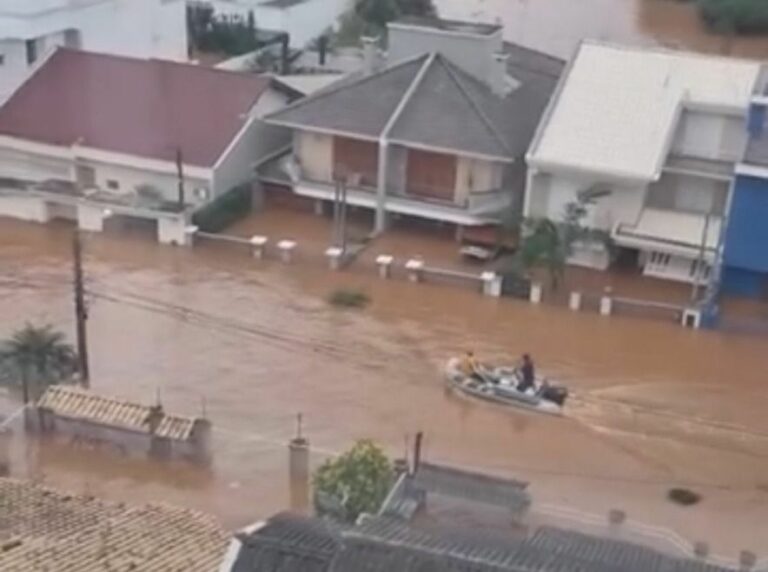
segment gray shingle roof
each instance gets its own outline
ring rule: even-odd
[[[698,561],[667,556],[645,547],[621,541],[596,537],[556,528],[540,528],[530,539],[521,539],[506,535],[483,534],[467,529],[447,529],[423,530],[412,527],[400,520],[386,517],[367,517],[356,527],[341,530],[319,520],[280,516],[243,540],[244,546],[233,572],[565,572],[735,572]]]
[[[398,63],[377,73],[348,81],[303,100],[268,117],[275,123],[372,137],[381,135],[400,103],[405,102],[388,135],[394,141],[429,146],[439,149],[513,159],[525,153],[541,116],[563,68],[563,62],[540,53],[512,44],[505,44],[505,50],[509,55],[508,73],[521,83],[514,91],[505,97],[496,96],[489,87],[462,70],[441,54],[425,54],[417,58]]]

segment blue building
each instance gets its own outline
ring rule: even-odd
[[[749,140],[743,161],[737,167],[724,242],[723,259],[722,291],[727,294],[768,299],[768,113],[768,86],[752,100],[749,117]]]

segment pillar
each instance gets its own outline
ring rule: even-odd
[[[542,300],[542,285],[539,283],[531,283],[530,290],[530,302],[533,304],[540,304]]]
[[[324,213],[324,201],[318,199],[314,201],[314,214],[318,216],[322,216]]]
[[[612,292],[611,288],[605,288],[604,294],[601,298],[600,303],[600,315],[605,316],[610,316],[612,313],[613,305]]]
[[[343,250],[338,247],[331,247],[326,250],[325,254],[328,259],[330,269],[336,271],[340,270],[341,266],[341,262],[343,255]]]
[[[309,458],[310,449],[308,440],[300,436],[291,440],[289,444],[289,476],[290,498],[290,506],[291,510],[299,512],[308,513],[310,506],[309,500],[310,494],[310,475]]]
[[[383,136],[379,143],[378,179],[377,182],[377,194],[375,218],[375,226],[374,230],[375,234],[381,234],[386,228],[386,209],[387,179],[387,175],[389,167],[389,161],[388,144]]]
[[[489,271],[482,273],[481,278],[483,285],[483,295],[491,297],[500,297],[502,289],[503,277],[493,272]]]
[[[257,235],[250,238],[250,242],[252,249],[252,256],[257,259],[263,259],[265,252],[266,246],[268,242],[268,238],[264,236]]]
[[[77,207],[77,215],[78,227],[80,230],[94,232],[102,232],[103,230],[105,216],[103,208],[86,204],[79,204]]]
[[[378,265],[380,278],[385,279],[389,278],[391,274],[391,267],[394,260],[394,257],[390,255],[379,255],[376,259],[376,264]]]
[[[277,245],[280,252],[281,259],[285,264],[289,263],[293,260],[293,256],[296,246],[296,242],[291,240],[281,240]]]
[[[158,242],[162,244],[169,244],[183,246],[191,245],[192,242],[185,216],[181,215],[177,216],[164,216],[157,219],[157,230]]]
[[[579,311],[581,308],[582,296],[581,292],[574,291],[570,293],[569,302],[569,308],[573,311]]]
[[[408,271],[409,281],[416,283],[421,281],[423,277],[424,263],[422,260],[412,259],[407,261],[406,266],[406,270]]]

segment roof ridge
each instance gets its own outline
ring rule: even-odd
[[[328,89],[324,89],[314,94],[299,100],[272,113],[268,114],[265,118],[266,120],[289,111],[301,108],[305,105],[316,102],[329,96],[334,95],[340,91],[345,89],[362,85],[368,82],[381,77],[404,67],[415,63],[422,59],[428,58],[430,54],[426,53],[410,58],[402,60],[391,66],[388,66],[376,72],[365,75],[349,83],[340,80],[336,85],[331,85]],[[416,73],[423,67],[419,66]]]
[[[435,60],[439,60],[448,72],[450,76],[470,103],[475,111],[492,134],[501,145],[503,149],[509,153],[512,152],[503,136],[499,132],[487,116],[480,105],[469,92],[457,73],[458,69],[453,69],[455,65],[442,55],[438,53]],[[492,97],[497,97],[495,94],[491,93]]]

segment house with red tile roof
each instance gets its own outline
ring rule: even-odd
[[[44,223],[55,217],[76,218],[83,229],[100,231],[105,217],[110,214],[155,218],[162,224],[159,212],[175,216],[181,229],[183,216],[250,179],[259,159],[290,144],[288,130],[266,125],[260,118],[285,106],[295,93],[269,77],[159,60],[144,60],[60,48],[30,77],[0,109],[0,187],[8,190],[0,201],[0,214]],[[159,231],[162,242],[182,242],[176,234]]]

